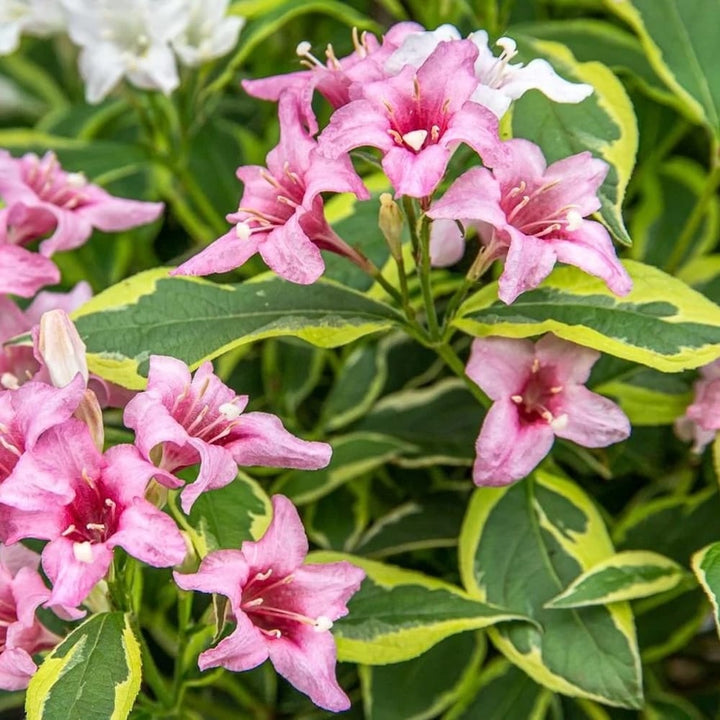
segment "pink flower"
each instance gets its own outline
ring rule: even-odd
[[[584,387],[593,365],[600,356],[596,351],[570,343],[548,334],[534,344],[530,341],[493,337],[474,340],[466,372],[494,402],[487,414],[476,443],[477,455],[473,470],[473,478],[476,485],[505,485],[525,477],[548,454],[556,435],[587,447],[604,447],[627,438],[630,432],[628,419],[616,404]]]
[[[183,483],[171,474],[177,470],[201,462],[197,479],[182,491],[182,506],[187,513],[202,491],[220,488],[228,484],[237,476],[237,465],[256,465],[308,469],[318,469],[326,466],[330,460],[331,448],[327,443],[304,441],[289,433],[275,415],[259,412],[243,413],[249,397],[238,396],[215,375],[209,362],[202,364],[193,377],[184,363],[171,357],[151,356],[147,389],[133,398],[125,408],[124,423],[136,431],[136,444],[146,458],[159,454],[159,480],[172,488]]]
[[[676,434],[684,441],[693,441],[693,452],[700,453],[715,437],[717,432],[720,428],[720,359],[700,368],[700,378],[695,382],[694,387],[695,396],[693,401],[688,407],[684,416],[676,420],[675,425]]]
[[[60,279],[60,272],[54,262],[47,258],[17,245],[10,244],[3,227],[2,218],[0,218],[0,295],[11,294],[23,297],[31,297],[42,287],[58,283]]]
[[[0,487],[0,501],[15,509],[8,517],[8,543],[27,537],[49,540],[42,553],[43,570],[54,585],[47,604],[76,606],[84,600],[94,585],[105,576],[110,565],[114,547],[121,546],[131,555],[154,567],[166,567],[181,563],[186,553],[186,545],[173,520],[144,499],[146,488],[156,468],[142,458],[134,445],[116,445],[103,455],[96,449],[86,425],[73,419],[45,431],[31,450],[23,454],[10,475]]]
[[[237,212],[226,217],[235,227],[199,254],[176,269],[170,274],[203,275],[227,271],[240,266],[258,251],[269,267],[282,277],[295,283],[306,284],[314,282],[325,271],[320,249],[332,250],[362,264],[362,258],[336,235],[325,220],[321,191],[351,192],[364,199],[370,197],[348,159],[329,160],[316,152],[316,143],[304,130],[301,123],[297,98],[290,92],[280,98],[280,144],[267,155],[267,169],[256,166],[240,167],[236,173],[246,186]]]
[[[221,666],[238,673],[256,667],[269,657],[276,671],[319,706],[336,712],[350,708],[350,701],[335,679],[336,648],[330,630],[333,621],[347,614],[346,602],[358,590],[365,575],[363,571],[347,562],[302,565],[308,550],[308,543],[297,511],[287,498],[276,494],[272,499],[274,513],[272,522],[264,536],[258,542],[244,542],[239,550],[222,550],[211,553],[204,558],[197,573],[184,575],[174,572],[175,581],[183,589],[225,595],[230,601],[231,618],[237,625],[232,633],[199,656],[199,669]]]
[[[498,137],[498,121],[486,107],[468,100],[478,84],[473,68],[478,49],[469,41],[441,42],[418,70],[408,64],[395,76],[357,86],[356,91],[361,96],[336,111],[319,139],[320,150],[330,157],[339,158],[353,148],[368,146],[379,148],[383,154],[382,165],[398,196],[426,197],[431,194],[443,176],[454,147],[463,141],[482,156],[486,164],[494,165],[504,155],[504,148]]]
[[[290,90],[298,96],[303,120],[313,134],[317,131],[317,122],[312,109],[312,101],[315,88],[336,109],[350,102],[351,85],[380,79],[386,76],[382,66],[384,62],[397,48],[407,35],[420,33],[423,28],[415,23],[407,22],[397,24],[390,29],[380,44],[374,36],[364,32],[360,36],[353,30],[354,53],[339,59],[335,56],[332,46],[328,45],[326,51],[327,61],[323,63],[311,54],[309,43],[299,43],[297,53],[308,70],[253,80],[242,80],[242,86],[251,96],[266,100],[277,101],[283,92]]]
[[[53,152],[48,152],[41,159],[31,152],[20,158],[13,158],[7,151],[0,151],[0,194],[6,207],[0,210],[1,221],[6,225],[8,241],[14,245],[20,245],[38,238],[52,231],[51,235],[40,243],[40,254],[47,257],[58,251],[73,249],[83,244],[89,237],[93,228],[109,232],[124,230],[153,221],[162,213],[163,203],[151,203],[114,197],[98,186],[89,183],[81,173],[69,173],[61,169]]]
[[[442,218],[481,223],[480,232],[488,261],[505,256],[505,267],[499,281],[499,297],[509,304],[521,293],[538,285],[550,272],[557,260],[573,265],[603,280],[614,293],[624,295],[630,291],[632,282],[617,257],[607,230],[600,223],[582,219],[600,208],[597,191],[607,172],[607,165],[586,152],[557,161],[548,167],[540,149],[528,140],[516,139],[505,142],[507,159],[493,168],[492,172],[484,168],[473,168],[456,180],[441,199],[433,203],[427,214],[432,218]]]
[[[55,646],[61,639],[41,624],[35,615],[36,609],[50,598],[50,592],[38,572],[39,555],[20,545],[10,547],[0,546],[0,689],[12,691],[25,689],[37,668],[32,655]]]

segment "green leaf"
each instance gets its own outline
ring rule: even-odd
[[[549,691],[536,683],[524,672],[503,658],[497,658],[487,665],[479,679],[480,686],[475,695],[470,698],[464,698],[444,716],[444,720],[521,720],[544,720],[552,695]]]
[[[720,356],[720,308],[680,281],[654,267],[629,260],[623,262],[634,282],[633,290],[622,299],[611,293],[603,282],[571,266],[557,267],[541,286],[524,293],[509,306],[498,300],[496,283],[487,286],[468,299],[460,309],[454,325],[475,336],[498,335],[509,337],[526,337],[550,331],[564,339],[667,372],[674,372],[707,364]]]
[[[675,92],[685,107],[686,114],[696,122],[706,125],[716,138],[720,137],[720,78],[716,72],[717,58],[717,40],[715,20],[720,12],[720,1],[712,0],[605,0],[605,6],[622,18],[637,32],[651,65],[671,90]]]
[[[90,370],[108,380],[129,388],[142,389],[146,383],[149,355],[154,354],[171,355],[194,367],[240,345],[266,337],[295,336],[321,347],[333,347],[347,343],[372,332],[386,329],[400,321],[399,315],[391,308],[352,291],[324,281],[307,286],[292,284],[276,278],[233,285],[221,285],[197,278],[167,277],[168,268],[159,268],[138,274],[100,293],[73,314],[78,331],[86,344]]]
[[[396,438],[412,446],[399,462],[404,466],[423,467],[440,463],[457,465],[470,464],[474,457],[474,444],[483,418],[483,410],[461,380],[449,377],[428,388],[404,390],[383,397],[370,412],[355,425],[352,429],[379,433]]]
[[[141,661],[140,648],[129,623],[129,615],[118,612],[95,614],[78,627],[47,656],[30,682],[27,692],[26,706],[27,720],[66,720],[71,717],[86,720],[125,720],[129,715],[141,685]]]
[[[381,666],[361,666],[360,671],[365,709],[365,717],[369,720],[428,720],[435,717],[453,703],[465,685],[478,672],[486,644],[479,642],[473,633],[463,633],[445,639],[419,657],[400,663]]]
[[[305,525],[308,535],[312,541],[323,549],[343,551],[351,551],[368,522],[369,514],[370,485],[369,478],[360,478],[340,487],[308,506],[304,517]],[[339,507],[343,508],[343,512],[338,512]]]
[[[713,614],[718,632],[720,635],[720,542],[715,542],[696,552],[692,558],[692,568],[697,578],[713,606]]]
[[[355,549],[358,554],[379,558],[413,550],[456,546],[464,512],[464,501],[457,493],[434,493],[425,495],[425,502],[410,501],[395,508],[372,525],[359,541]]]
[[[614,551],[601,517],[591,501],[576,484],[539,469],[524,481],[506,488],[482,488],[474,492],[460,538],[460,567],[464,584],[473,597],[529,614],[542,629],[524,623],[489,629],[491,639],[504,654],[536,681],[557,692],[592,699],[612,705],[635,708],[642,705],[642,686],[639,658],[632,615],[626,603],[566,610],[548,609],[544,606],[581,573],[613,555]]]
[[[609,172],[597,194],[602,204],[598,215],[618,240],[628,245],[632,243],[622,219],[622,204],[628,182],[634,165],[638,142],[637,125],[631,102],[618,78],[604,65],[597,62],[579,63],[566,46],[558,43],[517,36],[520,57],[526,62],[537,56],[547,60],[561,76],[573,82],[590,83],[594,88],[594,93],[579,104],[563,104],[554,102],[539,92],[527,93],[515,103],[512,113],[512,135],[533,141],[541,147],[549,163],[583,151],[589,151],[609,164]]]
[[[688,577],[687,573],[680,565],[659,554],[647,551],[628,551],[618,553],[592,567],[577,578],[561,593],[545,604],[547,608],[563,608],[580,607],[605,604],[654,595],[672,589]]]
[[[227,486],[201,494],[195,502],[187,519],[182,513],[177,513],[177,518],[185,526],[200,556],[204,557],[208,552],[219,549],[237,549],[245,540],[257,540],[262,536],[271,519],[272,511],[270,500],[258,483],[240,471],[237,478]]]
[[[372,471],[412,449],[409,445],[395,438],[375,433],[360,432],[332,439],[333,454],[329,465],[325,468],[312,472],[296,470],[284,474],[273,486],[273,493],[281,493],[287,496],[297,505],[307,504],[328,494],[344,483]]]
[[[333,633],[337,642],[339,660],[362,663],[368,665],[381,665],[404,661],[418,656],[449,636],[469,630],[476,630],[499,622],[528,619],[523,613],[510,613],[500,607],[474,599],[457,587],[424,574],[352,555],[332,552],[315,552],[308,556],[308,562],[333,562],[345,560],[363,569],[367,573],[360,590],[348,602],[349,614],[334,624]]]
[[[642,720],[705,720],[706,716],[702,713],[690,702],[681,696],[667,693],[657,693],[648,699],[648,705],[643,711]]]

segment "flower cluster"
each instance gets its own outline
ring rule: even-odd
[[[526,66],[509,62],[517,53],[513,40],[501,37],[502,54],[496,58],[489,49],[487,34],[480,31],[463,40],[451,25],[429,32],[412,22],[395,25],[380,42],[368,35],[355,36],[355,52],[339,60],[329,46],[326,64],[313,57],[306,42],[297,48],[309,70],[242,83],[250,95],[279,102],[280,144],[267,156],[267,168],[241,167],[236,174],[246,184],[238,211],[227,218],[235,227],[205,250],[173,271],[177,274],[205,275],[238,267],[257,251],[275,273],[296,283],[313,283],[324,270],[320,249],[343,254],[364,268],[368,265],[357,249],[349,248],[325,222],[321,192],[353,192],[360,200],[369,196],[351,163],[350,151],[363,147],[375,148],[396,196],[416,199],[430,224],[431,256],[440,264],[453,264],[464,253],[465,235],[458,227],[479,234],[484,269],[497,259],[506,260],[498,294],[506,304],[545,279],[557,260],[574,265],[604,280],[612,291],[622,296],[632,288],[630,278],[616,257],[611,238],[602,224],[584,218],[600,209],[597,192],[607,173],[607,165],[584,151],[548,166],[540,148],[526,140],[501,141],[497,120],[527,89],[536,88],[558,102],[580,102],[593,91],[589,85],[569,83],[556,75],[547,61],[535,59]],[[483,164],[460,176],[440,199],[433,196],[445,177],[452,153],[461,142],[473,150]],[[316,90],[333,108],[328,124],[320,133],[311,103]]]

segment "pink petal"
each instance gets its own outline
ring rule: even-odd
[[[618,406],[610,400],[593,392],[582,386],[568,386],[562,394],[564,409],[569,420],[564,428],[555,430],[556,435],[586,447],[604,447],[623,440],[629,436],[631,431],[629,420]]]
[[[554,434],[549,424],[542,422],[527,424],[520,421],[517,406],[509,399],[495,402],[487,414],[475,446],[477,455],[473,469],[473,480],[477,486],[497,486],[506,485],[526,477],[548,453],[554,441]]]
[[[491,399],[496,401],[521,392],[530,375],[535,353],[534,345],[530,340],[493,337],[489,338],[478,338],[473,341],[470,357],[465,372]]]
[[[245,466],[254,465],[312,470],[327,467],[333,450],[328,443],[302,440],[287,431],[278,417],[269,413],[253,412],[242,416],[230,443],[226,445],[237,464]]]
[[[433,144],[426,147],[417,153],[404,147],[394,146],[388,150],[382,160],[382,166],[396,191],[396,196],[424,197],[431,195],[444,175],[450,156],[450,150],[443,145]]]
[[[188,442],[198,453],[200,457],[200,468],[196,480],[185,486],[181,493],[181,505],[185,513],[189,513],[194,503],[203,492],[223,487],[229,484],[236,478],[238,471],[237,464],[231,452],[225,447],[221,445],[214,445],[192,438]]]
[[[600,352],[561,339],[548,332],[535,344],[535,353],[542,365],[550,365],[555,368],[557,379],[561,384],[583,384],[587,382],[592,368],[600,357]]]
[[[263,572],[272,569],[274,577],[281,578],[292,574],[302,563],[308,551],[308,541],[297,511],[289,499],[281,495],[274,495],[272,499],[273,511],[273,518],[263,537],[256,542],[248,541],[244,542],[241,549],[250,569],[250,573]]]
[[[504,161],[497,164],[493,168],[493,174],[498,182],[505,188],[519,187],[523,181],[528,188],[544,185],[544,177],[547,167],[545,157],[540,148],[533,142],[519,138],[514,138],[504,143],[506,157]]]
[[[599,223],[592,221],[583,221],[580,229],[560,238],[553,238],[550,242],[559,261],[578,267],[586,272],[603,280],[611,291],[620,296],[627,295],[632,288],[632,280],[616,255],[615,250],[607,230]]]
[[[430,233],[430,243],[429,248],[432,267],[448,267],[458,262],[463,256],[465,249],[465,236],[455,221],[442,218],[438,218],[432,223]]]
[[[520,233],[514,227],[506,226],[506,231],[511,235],[511,240],[503,271],[498,282],[499,289],[498,294],[500,299],[507,304],[511,303],[522,293],[539,285],[547,276],[554,266],[556,259],[554,247],[540,239]]]
[[[239,237],[237,232],[235,228],[216,240],[198,254],[170,272],[170,276],[181,275],[202,276],[217,273],[227,272],[241,266],[257,252],[260,234],[254,233],[247,238]]]
[[[47,285],[54,285],[60,281],[60,271],[51,260],[39,254],[14,245],[0,245],[0,294],[11,294],[23,297],[31,297],[41,288]]]
[[[299,211],[282,226],[275,229],[264,237],[260,243],[258,249],[264,261],[272,270],[285,279],[300,284],[310,284],[314,282],[321,276],[325,269],[324,261],[318,248],[305,233],[300,224],[300,218],[303,211]]]
[[[303,614],[312,618],[323,616],[335,620],[346,615],[348,611],[346,604],[352,595],[358,591],[365,576],[364,571],[348,562],[342,561],[334,563],[302,565],[293,572],[293,580],[289,589],[292,594],[292,604]]]
[[[239,613],[236,618],[237,626],[233,633],[219,642],[216,646],[200,654],[198,664],[201,670],[205,670],[211,667],[221,666],[235,672],[242,672],[258,666],[268,658],[268,640],[258,628],[243,613]]]
[[[41,254],[48,257],[56,252],[74,249],[84,244],[92,233],[92,225],[75,211],[63,209],[48,203],[43,203],[41,206],[53,214],[57,220],[57,227],[50,237],[42,241],[39,246]]]
[[[301,626],[293,635],[292,639],[281,637],[268,643],[268,649],[271,661],[277,672],[284,677],[296,688],[309,696],[316,705],[335,712],[346,710],[350,707],[350,700],[335,679],[336,651],[334,639],[329,631],[319,631]]]
[[[233,607],[238,608],[241,602],[242,589],[248,580],[249,571],[247,562],[243,553],[239,550],[214,550],[203,559],[197,572],[189,574],[174,572],[173,577],[178,586],[185,590],[193,590],[205,593],[215,593],[224,595],[229,598]]]
[[[50,598],[50,591],[34,567],[24,567],[19,569],[12,581],[12,588],[16,606],[18,621],[27,627],[31,627],[36,622],[35,615],[36,609]]]
[[[491,173],[486,168],[473,168],[465,173],[456,180],[441,198],[433,203],[427,213],[430,218],[444,218],[452,220],[481,220],[497,227],[504,227],[506,223],[505,214],[500,206],[501,195],[500,186]]]
[[[451,119],[443,136],[443,142],[448,145],[462,142],[466,144],[478,153],[486,166],[494,167],[507,161],[507,143],[501,141],[499,137],[498,122],[497,118],[489,109],[475,102],[466,102],[455,114]]]
[[[318,141],[319,152],[331,158],[337,158],[355,148],[363,146],[371,146],[386,151],[395,145],[387,132],[390,127],[389,121],[384,113],[368,100],[360,99],[352,102],[336,110],[333,114],[328,125],[319,136]]]
[[[15,691],[24,690],[28,685],[31,678],[38,669],[28,652],[21,648],[5,648],[0,654],[0,690]]]
[[[167,515],[142,498],[135,498],[130,506],[125,508],[122,512],[117,530],[107,542],[108,547],[121,546],[131,555],[154,567],[166,567],[181,564],[187,553],[187,547],[183,538],[174,521]]]
[[[52,594],[46,605],[63,605],[75,607],[82,603],[95,585],[105,576],[112,561],[112,550],[103,543],[90,544],[89,549],[92,555],[91,563],[76,559],[73,549],[75,543],[64,537],[59,537],[48,544],[43,551],[42,556],[43,569],[53,584]]]

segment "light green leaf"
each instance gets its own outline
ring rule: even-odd
[[[129,616],[120,612],[95,614],[78,627],[47,656],[30,682],[27,692],[26,706],[27,720],[67,720],[73,718],[88,720],[125,720],[129,715],[141,685],[141,661],[140,648],[129,623]]]
[[[689,576],[680,565],[659,554],[648,551],[627,551],[615,554],[587,570],[577,578],[561,593],[544,605],[549,608],[566,608],[599,605],[654,595],[674,588]]]
[[[695,553],[692,557],[692,568],[712,605],[716,628],[720,635],[720,541],[707,546]]]
[[[486,643],[479,643],[474,633],[462,633],[445,639],[417,658],[400,663],[380,666],[360,666],[366,720],[428,720],[436,716],[454,702],[466,683],[478,673]]]
[[[474,336],[497,335],[508,337],[526,337],[550,331],[564,339],[667,372],[672,372],[702,366],[720,357],[720,308],[684,283],[654,267],[630,260],[623,262],[634,282],[633,290],[622,299],[611,293],[603,282],[571,266],[558,267],[540,287],[524,293],[509,306],[498,300],[496,283],[486,286],[463,304],[453,324]]]
[[[167,268],[157,268],[132,277],[100,293],[73,314],[78,331],[86,344],[90,370],[108,380],[133,389],[142,389],[146,383],[149,355],[154,354],[171,355],[194,367],[240,345],[263,338],[281,336],[294,336],[321,347],[333,347],[350,342],[369,333],[387,329],[399,321],[399,316],[392,308],[371,300],[353,291],[322,281],[306,286],[285,282],[277,278],[234,285],[220,285],[196,278],[167,277]]]
[[[363,569],[367,573],[360,590],[348,602],[349,614],[334,624],[333,633],[337,642],[339,660],[372,665],[380,665],[404,661],[418,656],[449,636],[468,630],[476,630],[499,622],[527,619],[523,613],[510,613],[499,607],[473,598],[455,586],[424,574],[352,555],[332,552],[316,552],[308,555],[308,562],[333,562],[345,560]]]
[[[606,66],[597,62],[579,63],[564,44],[517,36],[520,57],[526,62],[535,57],[542,57],[552,64],[559,75],[571,81],[592,84],[595,92],[579,104],[562,104],[554,102],[541,93],[527,93],[515,103],[512,113],[512,135],[533,141],[541,147],[549,163],[583,151],[589,151],[609,164],[609,172],[597,194],[601,202],[600,218],[618,240],[628,245],[632,242],[622,219],[622,203],[635,161],[638,142],[637,125],[631,102],[620,81]]]
[[[716,72],[717,58],[717,40],[715,19],[720,15],[720,2],[716,0],[605,0],[605,6],[627,22],[638,34],[651,65],[671,90],[675,92],[685,107],[686,114],[692,119],[707,126],[716,138],[720,137],[720,78]]]
[[[547,609],[545,605],[581,573],[612,556],[614,551],[601,517],[591,501],[576,484],[539,469],[524,481],[506,488],[480,488],[473,494],[460,539],[460,565],[463,582],[470,594],[480,600],[499,604],[530,615],[542,628],[518,624],[489,629],[491,639],[504,654],[536,681],[557,692],[584,697],[612,705],[635,708],[642,706],[642,687],[640,663],[632,615],[627,603],[566,610]]]

